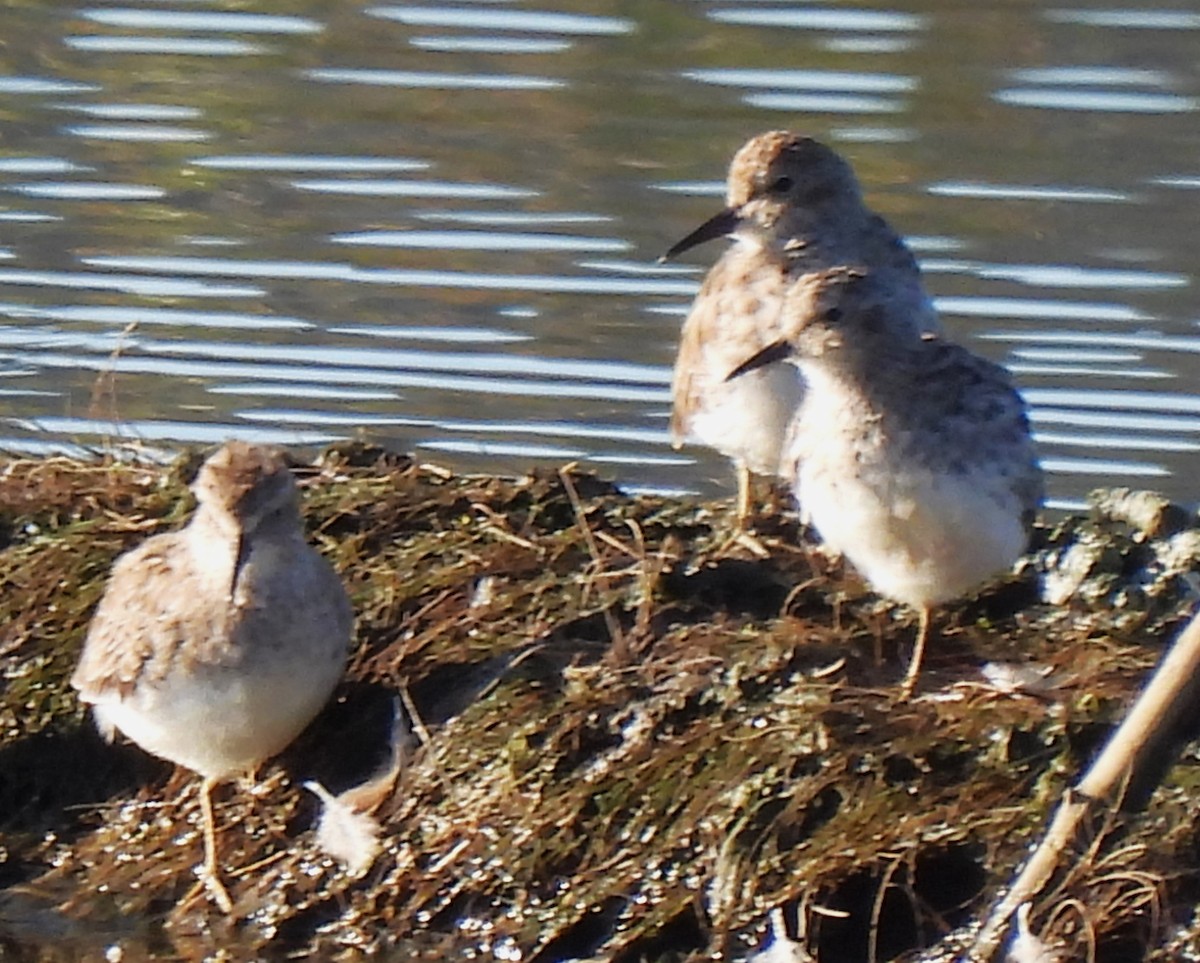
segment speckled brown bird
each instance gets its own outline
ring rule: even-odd
[[[937,317],[912,254],[887,223],[865,205],[857,179],[847,161],[816,140],[784,131],[773,131],[754,137],[735,154],[728,173],[727,207],[668,251],[665,260],[708,240],[729,234],[735,241],[709,272],[683,326],[674,370],[671,433],[677,447],[687,440],[698,441],[732,458],[738,473],[738,523],[744,525],[751,508],[751,475],[777,475],[785,436],[805,389],[794,368],[785,364],[766,365],[729,382],[727,375],[742,361],[779,338],[781,307],[787,290],[806,275],[851,262],[870,277],[888,322],[910,333],[938,330]]]
[[[71,684],[93,708],[98,725],[109,739],[117,729],[145,750],[201,774],[205,840],[205,875],[210,894],[227,913],[233,906],[218,874],[211,792],[216,783],[250,771],[289,744],[322,708],[343,672],[353,620],[349,599],[335,571],[305,540],[294,479],[280,450],[231,441],[206,460],[192,486],[199,505],[189,524],[178,532],[156,535],[118,560],[92,622]]]
[[[911,693],[919,673],[932,608],[963,595],[1011,568],[1024,551],[1043,493],[1043,477],[1022,400],[1005,369],[944,338],[922,334],[891,322],[888,304],[869,272],[850,266],[804,276],[789,289],[781,310],[780,338],[733,371],[732,382],[763,365],[789,361],[802,373],[807,389],[790,426],[781,465],[806,515],[829,546],[844,555],[878,593],[918,609],[921,626],[901,691]]]

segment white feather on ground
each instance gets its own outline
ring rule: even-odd
[[[321,851],[341,862],[352,876],[362,875],[369,869],[381,848],[382,827],[371,813],[390,795],[405,761],[412,748],[412,737],[398,702],[395,706],[390,742],[391,751],[387,762],[365,782],[351,787],[336,795],[330,793],[320,782],[308,781],[303,784],[322,801],[322,810],[316,830],[316,842]]]

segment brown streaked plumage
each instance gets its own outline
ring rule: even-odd
[[[790,289],[780,315],[780,343],[766,347],[734,371],[733,382],[762,362],[776,363],[783,353],[801,370],[807,389],[789,431],[781,466],[805,512],[825,542],[848,559],[878,593],[917,609],[921,616],[917,642],[902,689],[907,694],[916,683],[933,607],[958,597],[1011,568],[1023,552],[1043,491],[1043,478],[1023,403],[1005,369],[942,337],[921,334],[893,324],[869,273],[854,266],[808,275]]]
[[[837,153],[813,139],[782,131],[771,131],[751,139],[735,155],[728,174],[727,207],[667,252],[670,258],[701,242],[729,233],[735,241],[710,271],[683,326],[674,372],[671,430],[676,446],[691,438],[716,449],[734,460],[739,476],[738,522],[744,522],[750,506],[749,474],[776,475],[787,428],[803,396],[803,383],[787,364],[766,366],[731,381],[726,376],[739,364],[779,337],[780,311],[787,290],[804,276],[853,262],[869,275],[891,324],[912,332],[937,330],[936,314],[924,290],[916,260],[888,224],[865,206],[854,172]]]
[[[179,531],[157,535],[118,559],[92,621],[72,683],[84,701],[93,705],[98,725],[110,739],[115,728],[149,752],[198,772],[204,779],[201,796],[205,826],[206,882],[216,901],[229,913],[233,905],[218,877],[210,793],[216,783],[251,770],[292,741],[327,701],[343,670],[353,619],[349,600],[335,571],[305,540],[295,483],[281,451],[230,441],[204,463],[193,486],[199,506],[188,525]]]

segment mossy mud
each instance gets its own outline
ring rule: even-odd
[[[825,963],[945,954],[946,935],[980,917],[1020,863],[1062,793],[1097,749],[1190,611],[1200,568],[1200,530],[1191,514],[1151,498],[1104,496],[1091,514],[1039,529],[1032,552],[1013,577],[939,613],[916,696],[900,701],[896,690],[917,626],[913,614],[882,602],[819,550],[781,499],[757,521],[758,548],[730,541],[728,506],[626,495],[595,477],[567,469],[514,480],[463,476],[361,446],[346,446],[301,471],[308,531],[344,577],[359,619],[347,675],[328,708],[283,756],[262,766],[256,786],[230,784],[217,791],[220,854],[236,915],[228,919],[208,900],[195,872],[203,856],[196,779],[126,745],[101,742],[66,683],[112,560],[151,534],[181,525],[192,507],[184,485],[196,455],[169,469],[120,464],[12,460],[0,466],[0,669],[0,957],[18,959],[321,958],[673,961],[746,958],[764,943],[771,909],[783,906],[812,957]],[[1200,952],[1195,905],[1200,896],[1200,768],[1188,757],[1092,831],[1032,909],[1030,925],[1073,960],[1175,959]],[[383,849],[366,872],[352,876],[315,844],[318,803],[299,783],[315,778],[335,792],[366,778],[385,757],[397,698],[420,741],[379,810]],[[989,683],[984,664],[1036,666],[1048,674],[1027,689]]]

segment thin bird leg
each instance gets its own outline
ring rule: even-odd
[[[900,689],[900,698],[905,699],[911,696],[914,690],[919,673],[930,626],[931,612],[929,606],[922,606],[919,613],[919,622],[918,633],[908,668]]]
[[[757,537],[748,530],[748,522],[750,517],[753,492],[753,477],[749,468],[740,460],[735,462],[738,490],[736,505],[736,516],[732,533],[724,540],[716,551],[716,555],[723,555],[734,545],[740,546],[760,558],[768,558],[770,554]]]
[[[204,881],[209,893],[224,913],[232,915],[233,903],[226,889],[220,880],[217,856],[215,823],[212,805],[211,792],[220,780],[212,778],[204,778],[201,789],[201,802],[203,822],[205,853]]]
[[[751,503],[753,495],[753,483],[751,471],[745,463],[739,460],[736,464],[737,490],[736,513],[736,525],[739,532],[746,532],[751,510]]]

